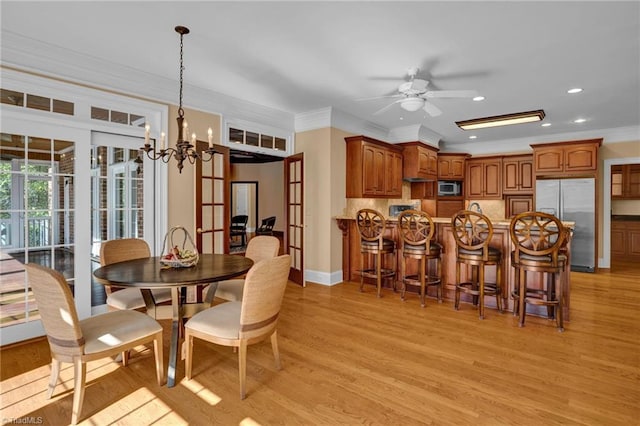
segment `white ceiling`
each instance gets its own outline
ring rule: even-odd
[[[184,24],[192,31],[184,40],[185,84],[297,115],[329,106],[388,129],[419,124],[437,133],[446,144],[469,143],[469,134],[478,135],[473,143],[482,144],[526,137],[545,139],[546,135],[640,126],[640,2],[456,2],[102,2],[22,2],[4,0],[0,3],[3,59],[7,51],[4,39],[39,41],[56,50],[57,60],[68,56],[69,74],[82,71],[84,80],[103,87],[101,79],[112,70],[143,72],[150,78],[142,80],[139,93],[154,93],[159,83],[171,80],[177,104],[179,38],[173,27]],[[465,99],[432,99],[444,113],[434,119],[421,111],[409,113],[396,106],[380,116],[371,115],[394,99],[355,101],[359,98],[393,94],[406,77],[406,69],[417,66],[422,69],[420,76],[440,90],[475,89],[487,99],[481,103]],[[458,129],[454,121],[544,108],[550,128],[534,123],[468,132]],[[109,70],[91,70],[96,60],[109,60]],[[46,60],[40,59],[40,64],[27,66],[48,73]],[[578,95],[566,94],[572,86],[585,89]],[[572,123],[575,118],[587,119],[581,124]],[[185,91],[184,107],[191,107]]]

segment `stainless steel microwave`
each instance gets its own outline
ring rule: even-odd
[[[455,181],[438,181],[438,196],[458,196],[462,195],[461,190],[462,190],[461,186],[461,182]]]

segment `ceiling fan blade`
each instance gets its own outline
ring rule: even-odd
[[[355,99],[355,101],[364,101],[380,99],[391,98],[395,98],[403,96],[404,95],[398,94],[394,94],[396,95],[389,95],[372,97],[362,98]]]
[[[442,111],[434,105],[429,102],[425,102],[423,107],[424,111],[428,113],[430,116],[434,117],[438,116],[442,114]]]
[[[392,107],[396,104],[403,101],[405,99],[403,98],[404,99],[399,99],[390,104],[375,112],[371,115],[378,115],[386,111]]]
[[[443,90],[439,91],[429,91],[424,94],[424,97],[429,98],[472,98],[478,95],[477,90]]]

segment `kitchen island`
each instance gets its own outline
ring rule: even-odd
[[[436,227],[435,240],[443,246],[442,257],[442,271],[443,295],[445,299],[453,301],[455,288],[456,250],[456,243],[451,228],[451,217],[433,217]],[[501,250],[503,255],[502,272],[505,281],[502,289],[503,307],[507,310],[512,311],[514,305],[510,295],[514,288],[515,276],[515,271],[511,266],[511,253],[514,247],[509,234],[510,219],[491,219],[494,231],[490,246]],[[354,217],[344,216],[336,216],[336,222],[343,235],[343,262],[343,281],[360,282],[361,257],[360,248],[360,237]],[[396,269],[396,281],[400,281],[399,268],[402,257],[399,250],[400,246],[399,237],[397,229],[397,217],[387,217],[385,237],[394,240],[397,248],[394,260],[395,264],[384,264],[383,267]],[[564,306],[564,317],[565,321],[570,321],[570,269],[568,265],[561,278],[563,284]],[[528,273],[527,288],[541,289],[547,276],[540,273]],[[569,257],[572,231],[575,224],[571,222],[563,222],[569,232],[569,236],[564,249]],[[527,306],[527,313],[537,315],[546,316],[546,308],[535,306]],[[486,267],[486,282],[495,282],[495,267]],[[485,301],[487,307],[495,308],[495,298],[487,297]],[[467,272],[463,266],[461,273],[462,282],[467,280]],[[462,293],[461,301],[470,302],[471,298]],[[374,283],[366,279],[365,282]],[[568,258],[567,265],[571,264]]]

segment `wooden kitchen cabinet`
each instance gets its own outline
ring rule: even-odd
[[[430,181],[426,182],[411,182],[411,199],[435,199],[437,194],[437,181]]]
[[[537,176],[556,176],[596,174],[598,165],[598,149],[602,143],[602,139],[593,139],[589,140],[531,145],[534,152],[534,171]]]
[[[505,217],[510,218],[518,214],[534,210],[533,203],[533,195],[506,195],[505,198]]]
[[[438,154],[438,179],[443,180],[465,180],[465,162],[469,155],[467,154]]]
[[[418,180],[426,180],[435,181],[438,177],[438,149],[419,142],[409,142],[396,145],[403,147],[403,179],[411,181]]]
[[[624,165],[614,165],[611,169],[611,194],[613,199],[640,199],[640,164],[626,164]]]
[[[501,157],[481,157],[483,158],[470,159],[466,161],[465,198],[474,200],[481,199],[498,199],[502,198],[502,161]]]
[[[345,137],[347,145],[346,198],[402,198],[402,164],[403,160],[401,148],[365,136]]]
[[[640,261],[640,221],[618,220],[612,219],[611,224],[611,235],[610,239],[611,243],[611,254],[612,258],[617,259],[636,261]]]
[[[515,195],[524,194],[532,194],[534,190],[533,155],[520,155],[518,156],[507,156],[503,157],[502,162],[503,166],[502,170],[503,194],[511,194]]]

